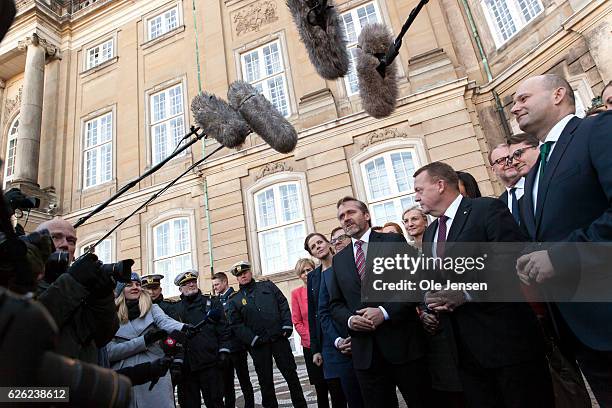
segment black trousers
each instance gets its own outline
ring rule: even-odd
[[[554,408],[554,397],[549,369],[547,362],[543,356],[542,359],[499,368],[481,368],[470,365],[460,365],[459,374],[463,385],[465,398],[468,407],[485,408]]]
[[[207,408],[223,408],[221,393],[221,384],[218,373],[218,367],[214,366],[185,374],[181,383],[178,384],[178,398],[181,408],[201,408],[201,394]]]
[[[247,358],[247,351],[238,351],[240,352],[231,353],[228,359],[222,369],[223,393],[224,399],[224,408],[234,408],[236,399],[234,383],[234,370],[239,381],[244,397],[244,408],[254,408],[254,393],[249,374]]]
[[[355,369],[356,375],[360,386],[365,407],[370,408],[391,408],[398,407],[398,403],[396,391],[396,385],[407,404],[411,408],[433,407],[431,391],[431,382],[427,366],[424,358],[401,364],[393,364],[387,361],[378,350],[374,347],[371,367],[365,370]]]
[[[277,367],[287,383],[290,393],[293,407],[298,408],[306,408],[307,406],[297,374],[297,367],[291,349],[289,342],[285,337],[281,339],[252,348],[250,352],[253,360],[261,389],[262,397],[262,406],[265,408],[277,408],[278,404],[274,388],[272,359],[273,357]]]
[[[608,408],[612,407],[612,351],[598,351],[581,344],[577,348],[575,353],[580,367],[595,397],[601,408]]]

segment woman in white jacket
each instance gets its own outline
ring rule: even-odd
[[[150,295],[141,288],[140,276],[132,272],[132,281],[126,285],[122,283],[117,285],[115,302],[120,323],[120,327],[112,341],[106,346],[109,360],[112,368],[116,370],[125,367],[153,361],[164,356],[158,341],[165,337],[163,331],[169,333],[175,330],[183,330],[184,324],[176,321],[165,314],[158,305],[152,303]],[[168,372],[161,377],[153,388],[149,391],[150,383],[134,386],[131,407],[145,407],[174,408],[174,395],[170,375]]]

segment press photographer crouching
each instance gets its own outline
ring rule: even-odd
[[[131,398],[131,385],[128,379],[112,371],[65,357],[56,353],[55,348],[58,338],[57,326],[48,312],[40,303],[32,300],[26,295],[35,289],[36,277],[44,275],[45,261],[54,248],[51,238],[46,231],[36,232],[27,236],[18,237],[12,227],[10,220],[12,212],[6,204],[0,188],[0,386],[9,386],[30,387],[36,386],[57,387],[68,387],[69,403],[62,399],[62,405],[71,406],[85,406],[95,400],[98,406],[113,407],[126,407]],[[15,289],[17,293],[8,289]],[[45,406],[41,403],[36,406]]]
[[[59,329],[58,352],[66,356],[91,363],[98,363],[98,348],[104,347],[113,337],[120,325],[116,313],[113,293],[116,277],[104,270],[101,263],[93,253],[87,253],[73,262],[77,238],[75,229],[67,221],[57,217],[40,225],[35,231],[48,230],[57,251],[52,254],[46,265],[44,278],[39,284],[37,298],[47,309],[55,321]],[[130,274],[129,269],[121,272]],[[132,260],[125,264],[131,266]]]

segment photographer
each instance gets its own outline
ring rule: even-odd
[[[91,363],[98,363],[98,348],[104,347],[113,337],[120,325],[115,311],[113,291],[114,285],[112,278],[101,270],[101,264],[93,254],[88,254],[81,257],[70,266],[65,273],[57,272],[48,262],[45,273],[45,280],[40,282],[39,287],[38,299],[47,309],[55,321],[59,329],[58,345],[57,350],[63,355]],[[40,225],[35,231],[48,230],[57,251],[68,252],[69,263],[74,259],[75,247],[77,239],[75,230],[68,222],[60,218],[55,218]]]

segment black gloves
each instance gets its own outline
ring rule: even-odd
[[[293,329],[284,328],[283,330],[282,328],[282,333],[284,337],[288,339],[292,334],[293,330]]]
[[[230,359],[229,358],[229,354],[227,351],[223,351],[218,353],[218,361],[217,366],[220,368],[225,368],[228,364]]]
[[[145,344],[147,347],[149,346],[157,341],[165,339],[168,335],[166,331],[164,330],[153,329],[145,334],[144,336]]]
[[[186,338],[191,338],[195,336],[198,332],[198,329],[194,328],[196,327],[190,324],[184,324],[183,328],[180,330],[188,337]]]
[[[113,280],[109,274],[103,272],[101,267],[102,263],[98,259],[96,255],[91,253],[86,253],[75,260],[69,267],[67,272],[90,292],[92,296],[100,298],[105,296],[112,292],[115,286]]]
[[[149,391],[151,391],[158,381],[160,377],[164,376],[168,370],[173,360],[169,357],[164,357],[158,359],[151,362],[150,370],[151,378],[151,383],[149,387]]]
[[[263,345],[265,343],[261,337],[257,337],[257,340],[256,338],[255,342],[252,347],[257,347]]]

